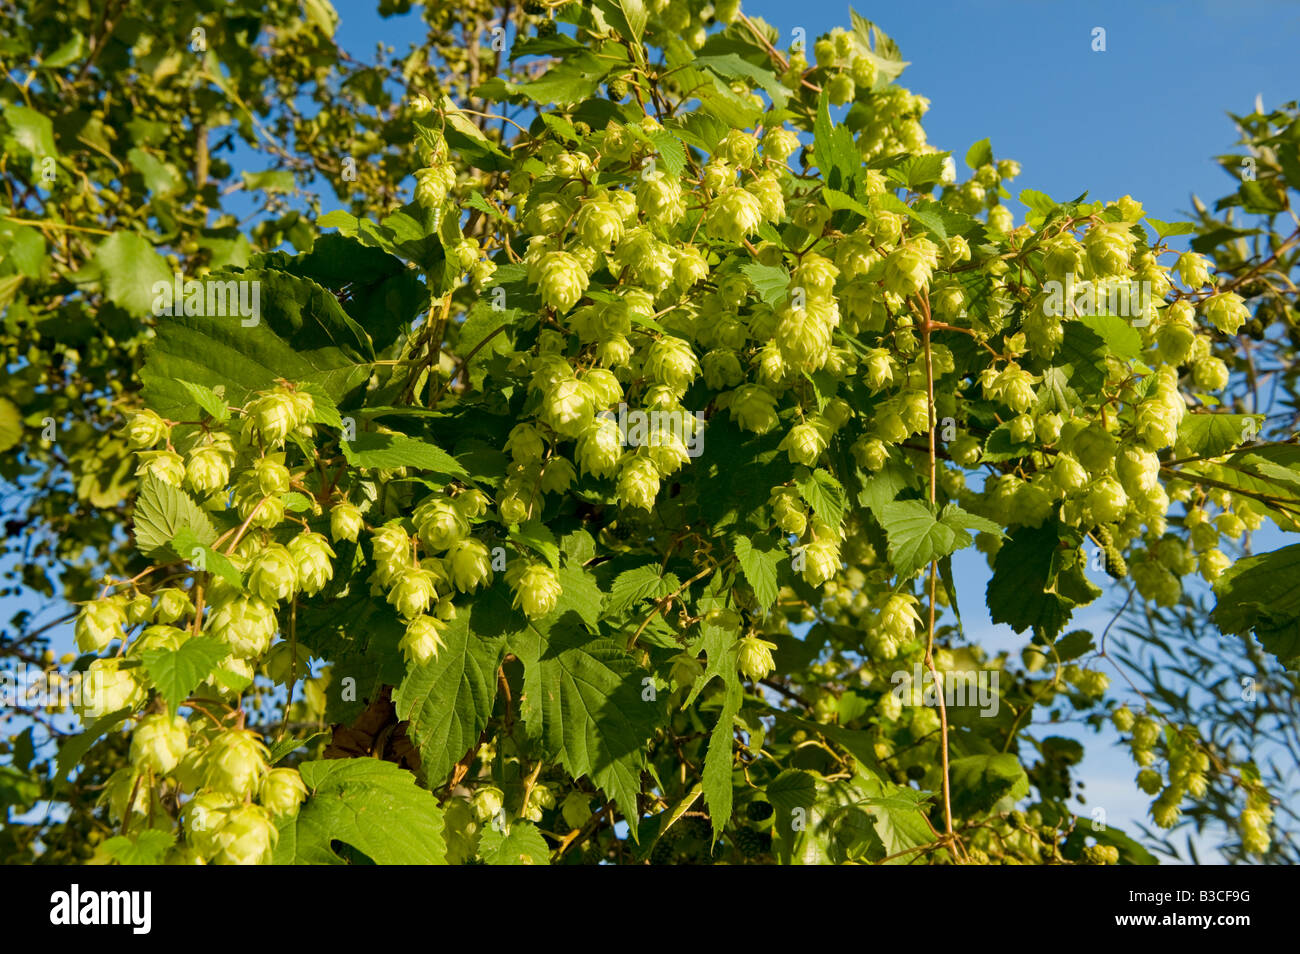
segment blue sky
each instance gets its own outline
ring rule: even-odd
[[[1176,220],[1190,208],[1193,192],[1210,202],[1229,189],[1229,181],[1212,157],[1232,148],[1236,135],[1226,112],[1249,113],[1258,95],[1267,109],[1300,95],[1295,51],[1300,45],[1300,4],[1278,0],[1182,0],[1178,2],[1045,2],[1041,0],[930,0],[924,3],[860,4],[855,8],[896,40],[910,65],[899,82],[932,101],[925,123],[930,143],[954,153],[964,178],[963,154],[972,143],[988,136],[998,158],[1017,159],[1024,169],[1011,191],[1033,188],[1063,200],[1087,191],[1096,200],[1131,194],[1159,219]],[[1127,827],[1145,815],[1148,801],[1131,783],[1135,770],[1126,752],[1096,744],[1094,739],[1082,773],[1088,781],[1089,803],[1105,806],[1111,823]],[[400,56],[423,30],[417,12],[384,21],[372,0],[335,0],[341,18],[338,39],[355,57],[368,59],[379,41],[395,47]],[[1019,649],[1025,639],[989,622],[982,597],[989,572],[973,549],[958,556],[955,565],[960,603],[971,639],[993,648]],[[811,39],[834,26],[849,24],[849,4],[819,0],[745,0],[744,10],[767,20],[787,38],[800,26]],[[1104,576],[1093,576],[1107,593],[1074,623],[1099,633],[1124,589]],[[1105,52],[1094,52],[1094,29],[1105,29]],[[0,600],[4,613],[16,608],[11,600]],[[1054,728],[1046,734],[1076,734]]]

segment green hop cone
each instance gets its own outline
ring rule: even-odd
[[[130,414],[126,427],[126,437],[131,447],[142,450],[154,447],[168,436],[169,427],[160,416],[149,408]]]
[[[433,616],[419,615],[410,620],[399,643],[399,649],[409,665],[423,665],[436,658],[440,650],[446,648],[442,636],[447,624]]]
[[[1233,335],[1237,334],[1241,327],[1250,317],[1250,311],[1245,304],[1242,297],[1232,292],[1226,292],[1206,298],[1201,306],[1206,319],[1216,328],[1226,334]]]
[[[297,769],[285,767],[271,768],[262,782],[259,795],[260,804],[273,816],[295,815],[307,795],[307,788]]]
[[[344,541],[355,542],[363,526],[363,518],[360,510],[354,505],[345,501],[335,505],[331,510],[330,521],[331,537],[335,542]]]
[[[204,753],[202,761],[203,782],[207,788],[241,799],[248,798],[256,792],[268,768],[267,762],[268,752],[257,733],[246,729],[225,729],[213,739]]]
[[[576,459],[582,472],[599,478],[611,476],[616,473],[623,453],[623,442],[617,423],[609,417],[597,417],[586,426],[578,438]]]
[[[190,486],[196,493],[207,494],[222,490],[228,485],[230,473],[230,464],[226,452],[216,446],[205,446],[192,451],[186,463],[186,478]]]
[[[417,507],[413,517],[417,525],[419,537],[430,551],[445,551],[464,538],[469,533],[469,523],[450,498],[435,496],[425,500]]]
[[[542,403],[541,412],[543,419],[557,432],[569,438],[581,435],[593,418],[594,410],[594,397],[592,389],[586,382],[570,379],[558,383],[546,393]]]
[[[1206,285],[1212,283],[1209,272],[1208,263],[1204,257],[1194,252],[1185,252],[1179,256],[1175,266],[1181,279],[1186,286],[1194,291],[1201,289]]]
[[[388,601],[398,612],[403,619],[412,619],[427,612],[437,596],[436,585],[434,575],[422,566],[401,571],[388,595]]]
[[[682,395],[700,373],[700,365],[690,344],[679,338],[666,336],[659,339],[651,346],[645,362],[644,370],[647,378],[653,382],[666,385]]]
[[[102,651],[115,639],[121,639],[126,625],[125,601],[119,595],[89,602],[81,607],[74,629],[74,634],[78,648],[84,653],[97,653]]]
[[[244,659],[260,657],[269,648],[277,629],[277,622],[273,605],[258,598],[236,597],[215,607],[207,622],[208,631],[231,649],[234,654]]]
[[[189,747],[188,736],[188,723],[183,716],[171,716],[160,713],[144,717],[133,732],[130,749],[131,761],[137,771],[151,771],[158,775],[167,775],[177,766]]]
[[[399,523],[392,522],[376,529],[371,535],[372,552],[376,568],[376,576],[381,584],[390,585],[402,571],[411,566],[413,560],[411,539]]]
[[[621,505],[630,508],[636,508],[652,511],[661,485],[661,474],[654,461],[648,457],[634,456],[625,459],[620,468],[617,486],[617,495]]]
[[[236,800],[223,792],[205,791],[197,794],[184,805],[182,817],[187,840],[203,858],[211,858],[220,850],[216,835],[227,817],[236,807]]]
[[[840,557],[838,545],[831,541],[817,541],[804,546],[802,553],[804,563],[802,573],[804,579],[810,586],[820,586],[835,576],[840,571]]]
[[[118,658],[92,660],[84,675],[74,707],[82,721],[87,725],[104,716],[124,708],[134,710],[145,700],[145,691],[134,675],[137,670],[121,668],[125,660]]]
[[[291,598],[298,589],[299,582],[297,564],[290,550],[283,545],[273,544],[254,557],[249,569],[247,584],[249,592],[270,604]]]
[[[490,552],[487,546],[479,540],[465,539],[454,544],[446,558],[450,567],[451,580],[456,589],[462,592],[472,592],[489,580],[492,574]]]
[[[335,554],[325,537],[319,533],[307,532],[296,536],[287,546],[296,567],[299,590],[307,595],[315,595],[329,582],[333,575],[333,565],[331,561]]]
[[[534,563],[516,568],[510,575],[510,582],[515,592],[513,607],[521,610],[531,619],[537,619],[547,615],[555,608],[562,591],[562,587],[554,571],[542,564]]]
[[[917,238],[895,250],[886,258],[884,279],[887,290],[902,297],[913,295],[928,286],[934,269],[938,263],[938,248],[927,239]]]
[[[705,220],[706,231],[715,238],[738,243],[757,232],[765,217],[762,199],[743,188],[734,186],[722,192],[710,205]]]
[[[194,607],[187,593],[179,588],[168,587],[158,590],[155,594],[157,601],[153,614],[153,618],[156,622],[169,624],[193,615]]]
[[[230,865],[253,865],[269,863],[279,833],[264,807],[249,804],[236,807],[229,811],[214,836],[217,848],[212,860],[217,864]]]
[[[752,681],[759,681],[771,673],[775,668],[772,651],[776,649],[776,644],[754,635],[747,635],[738,640],[737,653],[737,662],[740,673],[746,678]]]
[[[256,399],[249,408],[246,417],[253,432],[261,441],[264,447],[278,447],[299,424],[299,408],[292,397],[282,389],[277,389]]]
[[[817,424],[809,422],[803,422],[792,427],[780,444],[778,449],[785,450],[790,461],[795,464],[801,464],[813,468],[828,445],[825,429]]]
[[[186,470],[183,458],[173,451],[161,450],[163,451],[143,451],[139,453],[140,463],[135,475],[142,477],[150,476],[166,484],[176,487],[181,487],[186,477]]]

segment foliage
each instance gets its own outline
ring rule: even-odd
[[[95,44],[5,107],[8,136],[31,170],[12,171],[5,265],[10,363],[27,360],[16,463],[39,482],[116,454],[114,491],[72,540],[41,510],[49,558],[65,564],[90,543],[108,572],[96,594],[65,576],[85,678],[76,706],[91,738],[71,739],[79,774],[25,785],[34,749],[4,792],[20,808],[47,787],[81,811],[42,850],[62,859],[242,863],[918,862],[1148,863],[1152,856],[1118,831],[1095,832],[1076,818],[1078,743],[1030,734],[1033,723],[1104,712],[1108,678],[1093,666],[1094,639],[1068,622],[1102,593],[1086,573],[1093,551],[1155,604],[1179,602],[1185,576],[1220,582],[1224,626],[1292,663],[1294,619],[1261,613],[1267,578],[1221,550],[1266,519],[1294,531],[1300,474],[1289,432],[1260,444],[1259,407],[1223,407],[1235,387],[1225,360],[1246,321],[1291,321],[1284,304],[1256,316],[1236,293],[1269,274],[1244,256],[1213,277],[1200,254],[1177,252],[1131,196],[1107,203],[1023,193],[1025,224],[1003,204],[1019,165],[976,143],[967,180],[924,136],[926,101],[895,84],[905,65],[890,37],[863,18],[798,50],[736,5],[602,0],[590,5],[531,4],[517,17],[478,3],[429,11],[434,58],[361,69],[337,56],[328,4],[266,12],[271,57],[229,54],[244,70],[225,79],[220,50],[153,70],[159,97],[173,73],[208,83],[232,103],[229,134],[277,144],[286,167],[239,180],[270,197],[250,243],[226,217],[224,253],[196,258],[228,168],[206,155],[222,100],[128,108],[132,116],[189,115],[193,143],[135,147],[141,188],[120,187],[115,153],[51,139],[68,97],[115,89],[113,75],[176,44],[127,40],[117,22],[79,31]],[[1154,817],[1161,826],[1230,777],[1244,792],[1243,852],[1268,853],[1271,798],[1240,755],[1167,728]],[[956,609],[952,555],[975,545],[990,560],[989,613],[1027,636],[1021,660],[965,642]],[[102,394],[71,460],[27,434],[52,409],[47,366],[66,367],[65,399]],[[53,153],[122,202],[122,221],[34,182]],[[343,207],[315,219],[278,204],[307,166],[330,177]],[[125,328],[70,356],[39,323],[70,311]],[[1160,728],[1152,716],[1116,717],[1142,766],[1154,761]],[[173,298],[160,247],[176,245],[197,280]],[[12,45],[27,59],[44,54],[44,36],[17,30]],[[358,142],[358,180],[343,178],[338,142]],[[320,110],[308,117],[287,102],[310,84]],[[12,835],[11,858],[40,851],[32,834]],[[52,252],[49,235],[108,234]],[[411,87],[400,111],[388,108],[388,79]],[[94,783],[104,791],[92,822],[79,802]],[[1293,159],[1293,138],[1276,136],[1279,169]],[[413,202],[395,195],[413,171]]]

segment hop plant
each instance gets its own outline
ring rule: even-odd
[[[138,771],[149,771],[161,775],[167,775],[177,766],[189,747],[189,727],[186,719],[178,715],[153,714],[142,719],[132,735],[130,753],[132,763]]]
[[[437,597],[436,580],[433,573],[421,566],[408,568],[400,572],[387,597],[388,601],[403,619],[410,620],[427,612]]]
[[[230,599],[215,607],[207,625],[208,631],[227,646],[241,658],[256,658],[266,652],[274,638],[278,626],[273,605],[258,598],[239,598]]]
[[[555,572],[543,564],[531,563],[519,567],[512,572],[509,580],[515,592],[513,603],[514,607],[522,610],[530,619],[537,619],[547,615],[555,608],[562,591],[561,585]]]
[[[249,592],[270,604],[290,599],[299,588],[298,565],[292,552],[285,546],[277,544],[265,549],[254,558],[249,569],[247,585]]]
[[[285,767],[277,767],[269,770],[262,782],[259,794],[259,803],[273,816],[295,815],[307,795],[307,788],[297,769]]]
[[[106,597],[83,605],[78,615],[74,631],[77,646],[83,653],[101,652],[115,639],[123,638],[123,630],[126,625],[125,602],[121,597]]]
[[[775,668],[772,651],[776,649],[776,644],[754,635],[746,635],[739,640],[737,651],[737,662],[740,673],[747,679],[757,682],[767,677]]]
[[[88,725],[103,716],[125,709],[133,711],[144,701],[145,689],[135,678],[134,670],[122,667],[124,660],[119,658],[95,659],[88,666],[81,684],[81,690],[74,705],[82,721]]]
[[[126,427],[126,437],[132,448],[145,449],[153,448],[167,437],[169,429],[167,425],[159,415],[150,409],[145,409],[133,413],[129,416]]]
[[[207,788],[239,800],[251,797],[257,790],[268,769],[267,761],[268,751],[254,731],[243,729],[225,729],[213,738],[203,756],[203,783]]]
[[[1226,292],[1205,298],[1202,306],[1206,319],[1216,328],[1226,334],[1233,335],[1237,334],[1241,327],[1250,318],[1250,312],[1241,296],[1233,292]],[[1216,389],[1223,386],[1217,384]]]
[[[308,596],[316,594],[331,580],[333,573],[332,558],[336,555],[323,535],[311,531],[297,536],[286,546],[294,562],[300,591]]]
[[[229,810],[213,837],[215,850],[213,857],[214,863],[229,865],[250,865],[267,863],[278,839],[278,832],[266,809],[260,806],[250,804],[235,807]]]
[[[559,312],[566,312],[576,304],[586,290],[589,282],[587,271],[573,254],[554,250],[542,256],[537,267],[537,284],[543,303]]]
[[[624,460],[620,467],[617,485],[617,493],[619,501],[625,507],[642,509],[648,511],[653,510],[661,483],[661,477],[658,467],[649,457],[635,456]]]

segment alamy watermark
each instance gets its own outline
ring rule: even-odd
[[[938,685],[928,669],[917,663],[910,672],[903,670],[896,671],[891,675],[892,695],[902,706],[917,705],[935,707],[939,706],[939,695],[942,691],[944,707],[979,706],[981,716],[988,717],[995,716],[1000,709],[999,670],[970,670],[939,672]]]
[[[255,327],[260,321],[260,282],[255,280],[186,279],[177,271],[172,282],[160,281],[154,283],[151,290],[154,297],[152,311],[154,316],[176,316],[239,317],[243,327]]]
[[[700,456],[703,451],[705,420],[704,412],[693,412],[677,410],[630,410],[626,404],[620,404],[617,411],[603,410],[596,414],[597,418],[614,422],[618,427],[621,440],[624,446],[633,447],[653,446],[667,436],[679,440],[686,450],[687,455],[692,458]]]
[[[1152,287],[1150,281],[1076,281],[1073,274],[1067,274],[1064,281],[1048,280],[1042,284],[1046,297],[1043,303],[1044,314],[1051,317],[1068,318],[1104,315],[1130,319],[1134,327],[1143,327],[1151,322]]]
[[[39,708],[56,710],[77,707],[96,708],[104,688],[104,675],[96,669],[85,672],[50,670],[30,666],[19,669],[0,670],[0,708]]]

